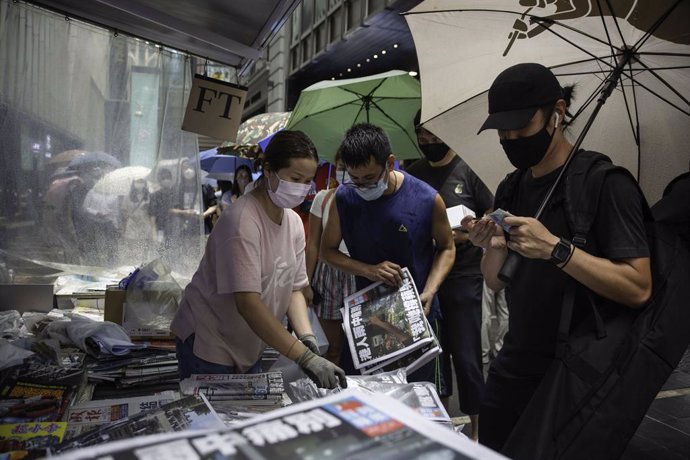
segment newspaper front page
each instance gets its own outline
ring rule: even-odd
[[[303,458],[351,459],[355,458],[385,460],[391,459],[438,458],[446,460],[475,459],[506,459],[499,454],[424,418],[416,412],[385,395],[370,395],[347,391],[325,398],[295,405],[265,414],[230,429],[201,432],[185,432],[131,439],[68,452],[54,459],[82,459],[104,457],[114,460],[154,458],[200,459],[204,458],[223,459],[268,459],[273,460]]]
[[[342,309],[344,329],[355,367],[363,373],[371,373],[380,370],[390,364],[430,344],[438,345],[436,338],[424,314],[423,307],[410,272],[407,268],[403,268],[403,284],[398,288],[380,282],[374,283],[346,298]],[[413,367],[414,360],[400,367],[409,367],[408,372],[420,367],[419,363]],[[419,359],[424,354],[417,354]]]

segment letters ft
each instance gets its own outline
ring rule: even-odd
[[[237,99],[237,103],[241,102],[241,97],[233,94],[217,91],[211,88],[204,87],[200,85],[200,92],[196,107],[192,110],[204,113],[203,107],[205,102],[212,104],[214,99],[220,99],[224,96],[227,96],[223,114],[219,117],[230,119],[229,113],[232,106],[233,99]],[[212,92],[213,96],[206,99],[206,92]]]

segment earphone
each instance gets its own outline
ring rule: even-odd
[[[559,123],[560,119],[558,112],[555,113],[556,117],[555,124],[555,126],[553,127],[558,128]]]

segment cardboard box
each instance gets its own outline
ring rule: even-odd
[[[169,340],[174,339],[174,336],[169,330],[163,331],[155,329],[145,328],[134,328],[126,323],[126,299],[127,291],[114,287],[110,287],[106,290],[105,299],[105,304],[104,319],[123,326],[133,341],[140,340]],[[158,291],[151,291],[151,297],[158,296]],[[143,295],[146,297],[146,290]]]

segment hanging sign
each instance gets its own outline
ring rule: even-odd
[[[246,99],[247,87],[237,85],[196,74],[194,78],[182,126],[183,130],[223,140],[235,141]]]

